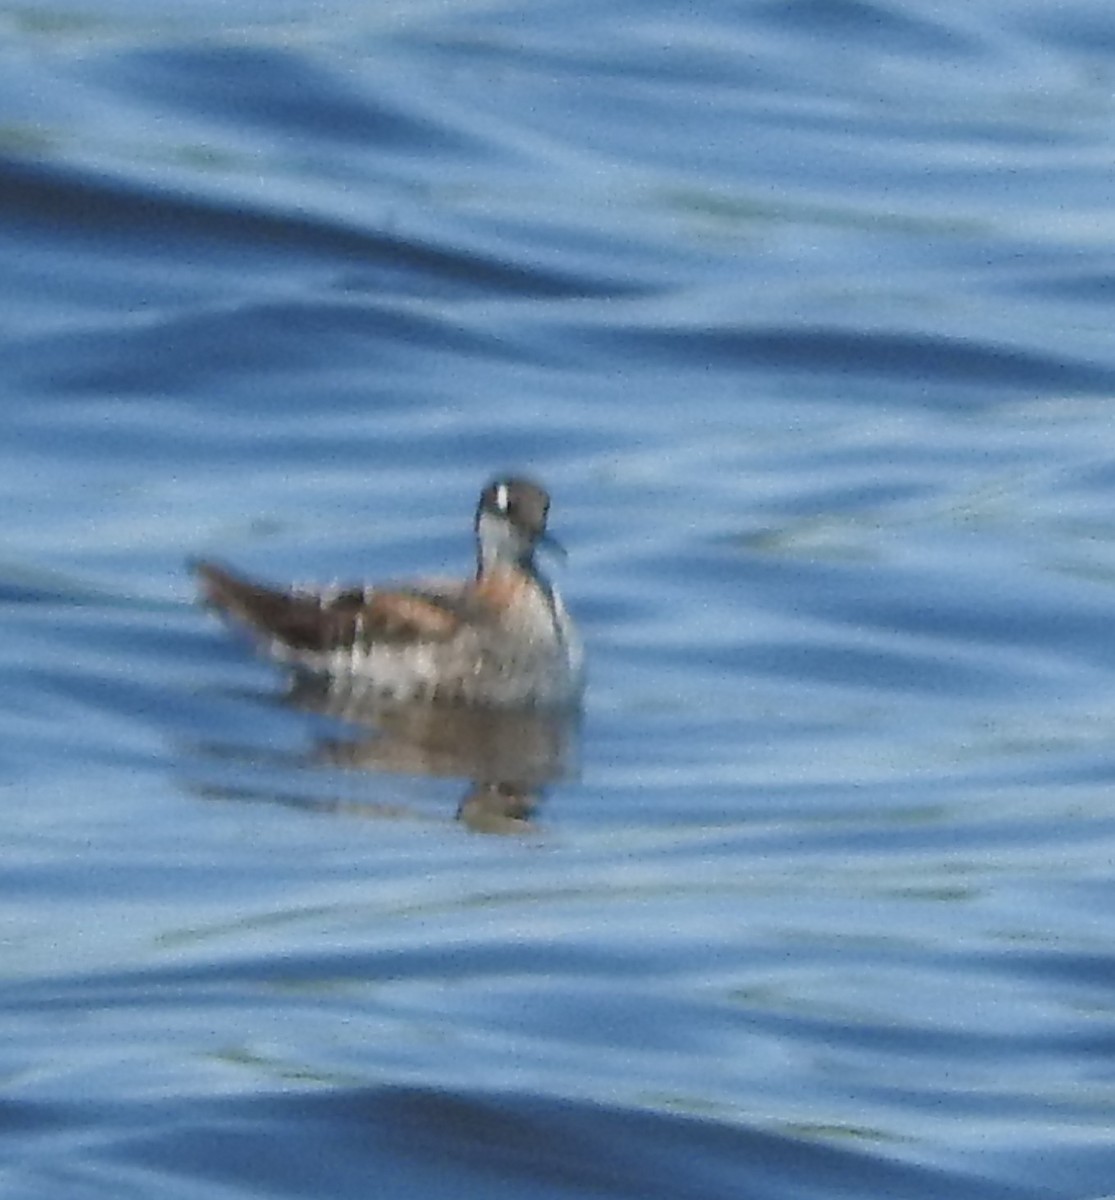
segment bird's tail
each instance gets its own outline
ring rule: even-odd
[[[278,640],[293,648],[315,649],[321,640],[321,600],[317,597],[294,593],[260,584],[237,575],[221,565],[208,561],[194,561],[189,564],[197,578],[203,600],[223,615],[237,621],[255,635]]]

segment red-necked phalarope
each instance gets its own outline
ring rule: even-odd
[[[558,593],[537,571],[534,550],[545,541],[549,496],[540,486],[523,478],[501,478],[484,488],[476,512],[477,573],[468,581],[421,580],[413,584],[322,589],[274,589],[239,577],[209,561],[194,564],[205,600],[247,627],[276,659],[298,667],[360,681],[385,698],[401,702],[450,701],[503,707],[536,705],[567,706],[577,702],[583,687],[583,655],[580,639]]]

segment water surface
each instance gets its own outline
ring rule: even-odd
[[[1112,913],[1115,551],[1110,86],[1115,16],[1101,3],[662,3],[192,4],[99,3],[4,10],[0,46],[1,492],[9,514],[0,551],[4,990],[1,1118],[6,1196],[444,1196],[1095,1198],[1115,1187]],[[591,680],[580,731],[451,729],[432,754],[427,731],[402,721],[375,738],[356,712],[301,694],[195,605],[185,559],[210,554],[279,582],[468,569],[471,510],[482,482],[508,468],[536,473],[554,492],[554,528],[573,553],[556,575],[589,640]]]

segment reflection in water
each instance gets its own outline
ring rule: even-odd
[[[497,710],[448,705],[392,703],[356,683],[310,676],[295,678],[286,698],[291,705],[336,717],[362,729],[359,737],[321,740],[316,751],[321,761],[353,769],[469,779],[473,783],[459,804],[457,817],[471,828],[488,832],[515,832],[529,829],[545,785],[575,773],[579,713],[541,710]]]

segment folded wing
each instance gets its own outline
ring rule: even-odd
[[[462,589],[438,589],[372,590],[356,587],[317,593],[276,589],[247,580],[212,562],[198,562],[193,565],[207,603],[258,633],[301,652],[321,652],[375,642],[441,641],[452,637],[460,627],[465,610],[470,607]]]

